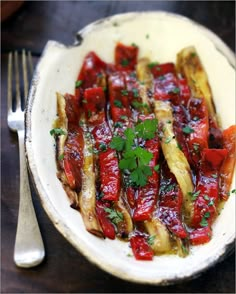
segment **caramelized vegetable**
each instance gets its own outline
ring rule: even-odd
[[[189,196],[189,192],[193,192],[193,185],[191,175],[191,170],[188,162],[183,152],[179,148],[173,130],[173,118],[171,106],[169,102],[155,101],[154,104],[154,109],[157,120],[158,119],[161,130],[161,144],[162,150],[170,170],[174,174],[183,194],[183,203],[186,217],[187,221],[191,220],[193,211],[192,210],[192,202]]]

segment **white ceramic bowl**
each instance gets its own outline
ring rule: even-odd
[[[137,261],[132,257],[128,257],[126,253],[131,253],[128,243],[117,240],[113,241],[100,239],[88,233],[85,229],[80,213],[70,208],[69,202],[60,182],[56,176],[55,150],[54,141],[49,133],[56,115],[56,91],[73,93],[75,81],[85,56],[90,50],[94,50],[105,62],[112,62],[115,44],[120,41],[126,44],[136,43],[140,48],[139,57],[148,56],[151,60],[160,62],[175,61],[177,52],[187,46],[194,45],[198,51],[209,78],[212,89],[217,110],[221,116],[223,129],[235,123],[235,69],[234,56],[230,49],[215,35],[205,28],[181,16],[163,12],[145,12],[143,13],[130,13],[118,15],[98,21],[86,27],[78,33],[76,46],[67,47],[62,44],[52,41],[48,42],[36,70],[29,95],[26,116],[26,152],[31,173],[43,206],[55,226],[71,244],[92,262],[104,270],[122,279],[139,283],[166,284],[193,277],[197,275],[220,260],[234,243],[235,235],[235,197],[231,196],[213,226],[213,238],[208,244],[193,247],[189,256],[184,259],[174,255],[166,255],[155,257],[152,262]]]

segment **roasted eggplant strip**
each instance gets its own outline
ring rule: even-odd
[[[199,57],[195,48],[195,47],[191,46],[183,49],[177,55],[177,68],[178,72],[182,74],[186,78],[189,85],[191,89],[193,97],[200,98],[205,98],[206,102],[208,108],[209,114],[215,122],[217,122],[216,111],[215,105],[213,99],[212,94],[207,75]]]
[[[161,144],[162,150],[170,170],[174,174],[183,194],[183,204],[185,212],[186,220],[190,220],[192,218],[193,208],[191,199],[189,195],[193,190],[193,184],[191,174],[191,170],[188,162],[184,154],[179,147],[173,131],[173,117],[171,105],[168,101],[154,101],[154,111],[157,119],[161,128]]]
[[[82,188],[79,197],[79,205],[81,214],[87,230],[92,233],[100,237],[104,236],[96,215],[96,198],[95,179],[94,164],[94,160],[92,150],[92,144],[91,140],[88,136],[84,136],[84,158],[82,170]]]
[[[137,64],[136,71],[137,73],[137,77],[140,83],[144,85],[149,89],[151,90],[153,85],[153,77],[151,73],[150,68],[148,65],[150,64],[150,60],[147,58],[142,58],[141,60],[140,58]]]
[[[144,221],[144,226],[146,230],[150,236],[155,236],[154,238],[151,246],[155,254],[161,254],[169,252],[171,249],[171,244],[170,235],[166,227],[160,220],[157,216],[153,216],[151,220]]]
[[[175,236],[182,239],[188,236],[186,229],[183,224],[183,220],[181,218],[181,214],[183,198],[182,193],[178,184],[174,176],[170,171],[165,161],[160,168],[161,178],[160,184],[159,201],[159,206],[158,215],[160,219]]]

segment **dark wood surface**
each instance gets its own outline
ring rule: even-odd
[[[194,2],[174,1],[88,1],[82,2],[70,1],[66,2],[62,1],[58,2],[28,2],[14,15],[8,20],[2,24],[1,81],[1,204],[1,293],[17,293],[22,292],[26,293],[85,292],[139,292],[147,293],[151,292],[176,293],[235,293],[235,254],[233,254],[212,268],[203,273],[199,278],[176,285],[161,287],[135,284],[120,280],[101,270],[89,262],[79,253],[58,233],[45,213],[34,190],[32,191],[33,200],[46,249],[46,259],[40,266],[30,269],[18,269],[13,262],[13,251],[16,228],[18,208],[19,175],[18,150],[17,136],[8,130],[6,119],[7,54],[11,50],[26,48],[33,52],[35,64],[44,46],[48,39],[53,39],[69,44],[73,42],[75,33],[85,25],[97,19],[121,12],[147,10],[164,10],[179,13],[189,17],[211,29],[224,40],[234,51],[235,49],[235,1]]]

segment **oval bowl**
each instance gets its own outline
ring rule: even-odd
[[[85,55],[93,49],[105,62],[112,62],[115,44],[120,41],[126,44],[136,43],[140,48],[139,57],[148,56],[152,60],[162,62],[175,61],[177,52],[186,46],[195,45],[208,75],[216,106],[221,118],[223,129],[235,123],[235,71],[234,54],[214,33],[182,16],[164,12],[145,12],[120,14],[100,20],[87,26],[77,34],[77,40],[75,45],[69,47],[54,41],[49,41],[37,66],[32,83],[26,111],[26,152],[31,173],[43,206],[54,225],[71,244],[89,260],[107,272],[125,280],[139,283],[160,284],[165,285],[194,277],[220,260],[232,249],[235,238],[235,198],[231,196],[213,226],[213,238],[208,244],[193,247],[189,256],[183,258],[173,255],[156,256],[152,262],[137,261],[132,257],[126,255],[132,251],[126,242],[106,240],[102,240],[88,233],[85,229],[80,213],[70,208],[69,202],[60,182],[56,176],[55,150],[54,141],[49,132],[56,117],[56,91],[73,93],[75,81]]]

